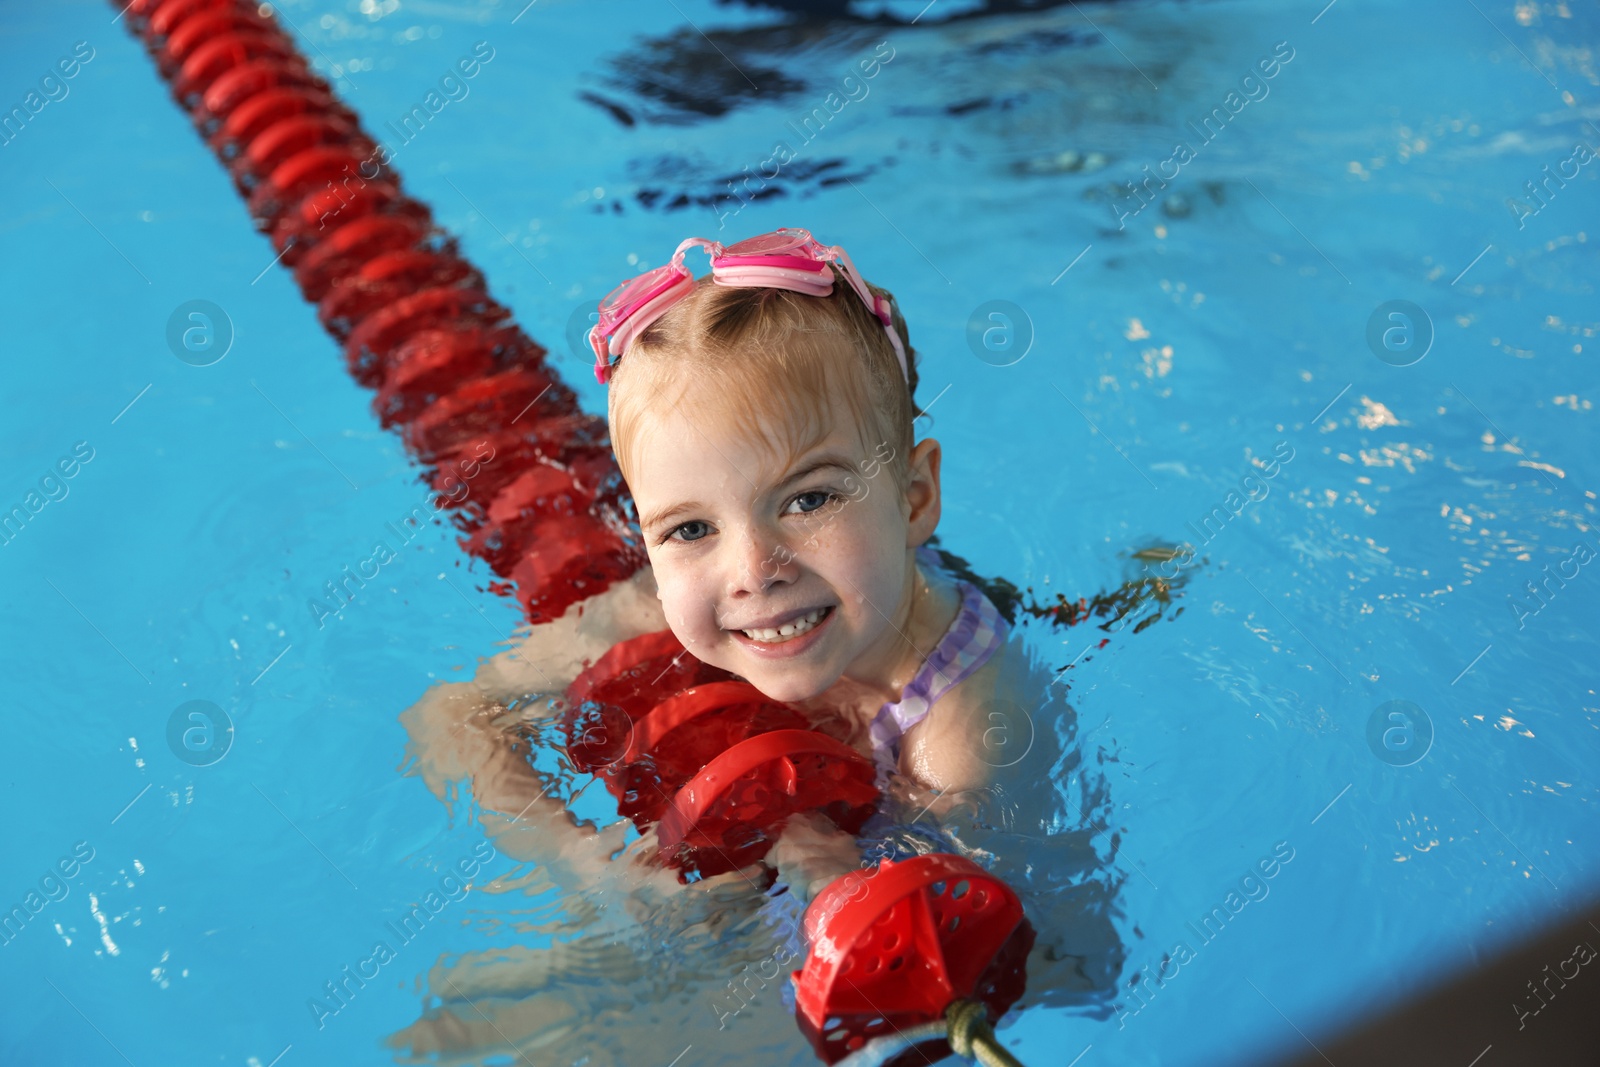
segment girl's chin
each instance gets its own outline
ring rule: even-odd
[[[813,699],[825,692],[837,681],[837,677],[811,677],[811,671],[799,676],[794,672],[759,665],[747,671],[734,670],[770,700],[788,703],[799,703]]]
[[[838,679],[837,673],[820,672],[815,669],[807,670],[795,665],[777,665],[746,661],[728,668],[761,691],[768,701],[781,701],[785,704],[801,704],[827,692]]]

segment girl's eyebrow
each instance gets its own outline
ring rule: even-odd
[[[640,530],[651,530],[685,513],[701,510],[701,505],[694,502],[682,502],[652,513],[642,516],[640,522]]]
[[[837,469],[854,474],[855,467],[848,457],[833,453],[826,453],[787,476],[778,484],[777,488],[782,488],[825,469]]]

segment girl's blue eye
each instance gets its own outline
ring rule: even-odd
[[[828,504],[833,498],[834,494],[824,490],[816,490],[799,494],[794,500],[792,506],[802,513],[809,513],[820,509]]]
[[[708,535],[711,531],[708,523],[698,520],[694,520],[677,526],[668,537],[674,539],[686,542],[696,541]]]

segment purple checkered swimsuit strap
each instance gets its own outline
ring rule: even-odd
[[[957,581],[957,588],[961,595],[961,606],[956,618],[911,681],[903,688],[900,701],[886,703],[878,710],[870,729],[880,786],[897,770],[903,737],[910,729],[927,716],[936,702],[962,681],[981,668],[1004,642],[1009,628],[1005,618],[979,588],[969,582]]]

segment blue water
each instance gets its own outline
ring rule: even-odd
[[[894,55],[728,226],[738,236],[798,223],[847,248],[905,308],[947,474],[943,545],[1039,594],[1089,595],[1145,573],[1131,552],[1158,542],[1196,545],[1176,616],[1077,660],[1104,633],[1031,627],[1041,659],[1069,671],[1084,789],[1104,787],[1112,834],[1090,833],[1093,871],[1066,880],[1115,888],[1116,988],[1022,1010],[1003,1032],[1025,1063],[1168,1065],[1264,1061],[1401,1000],[1592,898],[1600,882],[1595,581],[1575,547],[1596,538],[1596,210],[1600,113],[1593,6],[1507,3],[1121,3],[982,18],[973,6],[877,4],[882,20],[792,25],[781,12],[704,3],[472,5],[367,0],[283,7],[316,61],[379,137],[480,40],[495,57],[394,161],[533,336],[561,352],[575,311],[729,212],[726,181],[760,165],[881,41]],[[475,1049],[440,1062],[513,1062],[483,1019],[527,1037],[528,1062],[722,1063],[762,1035],[764,1062],[812,1062],[771,991],[721,1037],[699,986],[676,984],[668,946],[653,980],[613,989],[577,951],[560,990],[542,991],[523,955],[591,906],[630,954],[643,937],[602,900],[565,898],[506,855],[475,869],[497,889],[452,900],[320,1029],[308,1003],[484,841],[469,795],[439,801],[412,772],[399,715],[437,681],[467,679],[519,623],[441,526],[414,540],[347,609],[318,628],[306,603],[424,496],[413,464],[369,404],[145,56],[105,5],[71,2],[0,14],[7,110],[83,40],[94,55],[0,153],[6,204],[1,505],[20,505],[64,457],[70,470],[0,555],[10,688],[1,905],[48,899],[0,948],[0,1063],[392,1063],[388,1040],[436,1007],[449,965],[474,961]],[[221,306],[235,335],[224,359],[203,368],[176,360],[164,337],[173,309],[194,298]],[[205,767],[176,759],[167,724],[187,700],[214,702],[235,727],[225,759]],[[1367,320],[1387,301],[1410,301],[1432,322],[1426,356],[1368,345]],[[1179,140],[1193,157],[1119,230],[1116,185],[1172,172]],[[592,411],[604,398],[575,355],[557,362]],[[1237,911],[1209,944],[1190,929],[1234,892]],[[1240,84],[1282,41],[1293,54],[1269,79]],[[1187,125],[1241,91],[1208,141]],[[1390,700],[1415,707],[1370,740],[1369,721]]]

